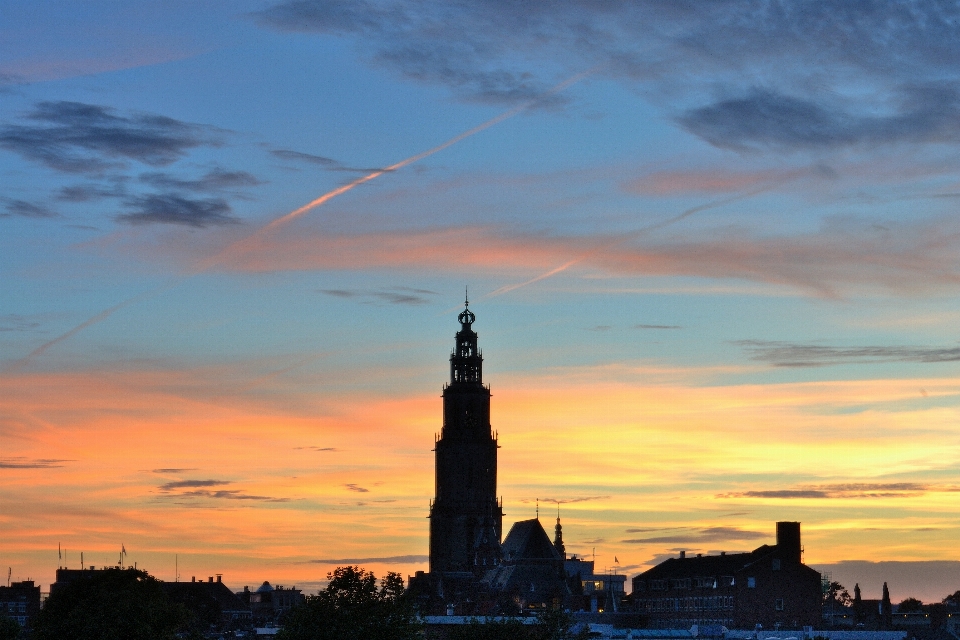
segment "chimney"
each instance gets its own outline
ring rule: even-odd
[[[208,577],[208,583],[213,583],[214,580],[212,576]]]
[[[223,582],[222,581],[222,574],[216,574],[216,581],[219,583]]]
[[[800,564],[802,561],[802,552],[800,526],[801,522],[777,522],[777,546],[781,556],[784,561]]]
[[[194,576],[191,577],[191,582],[196,582],[196,577]]]
[[[686,555],[686,554],[685,550],[681,550],[680,553],[680,559],[685,559]]]

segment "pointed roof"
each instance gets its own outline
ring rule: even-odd
[[[538,519],[532,519],[514,523],[502,545],[504,562],[511,562],[537,560],[562,561],[560,554],[549,538]]]

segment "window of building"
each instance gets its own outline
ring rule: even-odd
[[[775,610],[778,611],[783,611],[784,609],[784,600],[782,599],[776,599],[775,602]]]
[[[772,560],[772,570],[777,571],[781,570],[781,560],[778,558],[776,558]]]
[[[756,588],[756,578],[751,576],[747,578],[747,588]]]

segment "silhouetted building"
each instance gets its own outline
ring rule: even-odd
[[[41,607],[41,595],[39,585],[35,585],[32,580],[17,582],[13,582],[8,586],[0,586],[0,616],[5,616],[13,619],[19,623],[21,627],[30,628]]]
[[[484,576],[483,582],[493,592],[514,602],[519,610],[542,609],[554,604],[561,605],[570,593],[564,571],[564,559],[549,538],[538,519],[516,522],[511,528],[502,545],[503,558],[499,565]]]
[[[255,619],[259,621],[276,621],[280,616],[305,600],[301,590],[294,588],[285,588],[281,585],[274,587],[267,581],[262,584],[254,593],[246,585],[243,591],[236,594],[238,598],[248,605]]]
[[[620,612],[625,593],[626,575],[611,573],[595,574],[595,561],[579,558],[575,555],[565,560],[564,565],[569,587],[572,595],[567,601],[566,605],[571,611],[604,612]]]
[[[465,301],[465,308],[458,316],[461,326],[450,361],[451,372],[450,383],[443,388],[443,424],[441,432],[435,443],[435,497],[430,506],[430,572],[436,579],[448,573],[452,579],[479,578],[485,571],[498,565],[501,559],[502,507],[497,498],[497,439],[490,426],[490,389],[482,382],[482,356],[477,345],[477,335],[472,328],[475,317]]]
[[[162,582],[162,587],[171,600],[182,604],[195,615],[197,620],[201,623],[220,630],[238,629],[247,627],[252,621],[251,609],[222,582],[221,576],[217,574],[216,579],[209,577],[206,582],[193,579],[189,582]]]
[[[205,581],[192,578],[190,582],[178,582],[159,581],[161,588],[171,601],[182,604],[194,615],[194,619],[202,626],[221,632],[248,627],[252,620],[250,608],[222,582],[221,574],[215,578],[211,576]],[[57,569],[55,582],[51,586],[50,591],[52,596],[73,583],[91,579],[103,571],[125,571],[118,566],[104,566],[99,569],[91,566],[83,569]],[[125,570],[135,571],[129,567]]]
[[[819,572],[803,564],[799,522],[777,522],[777,545],[764,545],[749,553],[688,557],[682,551],[679,558],[671,558],[651,569],[634,577],[631,597],[638,611],[649,619],[649,626],[657,628],[688,627],[694,624],[747,628],[760,624],[765,628],[817,626],[821,618],[821,577]]]

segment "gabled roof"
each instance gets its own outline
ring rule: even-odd
[[[502,544],[504,563],[510,564],[518,561],[545,560],[561,562],[562,558],[546,533],[538,519],[532,519],[515,523],[511,528],[506,538]]]

